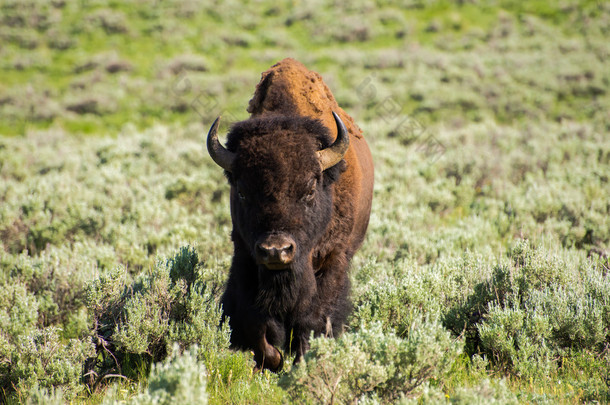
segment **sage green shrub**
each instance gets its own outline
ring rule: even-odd
[[[607,317],[609,297],[606,293],[610,287],[610,280],[602,264],[573,251],[551,252],[542,246],[534,249],[527,241],[521,240],[516,242],[508,254],[508,261],[495,267],[491,278],[478,283],[469,297],[445,313],[444,324],[456,334],[466,333],[466,349],[473,353],[481,350],[497,365],[528,378],[538,375],[551,376],[562,358],[573,352],[585,351],[603,354],[610,337],[610,325]]]
[[[4,395],[13,394],[27,398],[29,392],[38,386],[41,390],[57,388],[66,398],[72,397],[82,389],[81,383],[82,365],[85,359],[93,354],[93,347],[88,336],[75,336],[66,339],[59,326],[41,326],[40,318],[48,311],[52,315],[55,302],[50,298],[37,296],[37,291],[30,283],[19,283],[16,278],[15,283],[1,283],[0,299],[0,389]],[[29,260],[23,260],[24,264],[23,270],[31,269]]]
[[[442,380],[461,349],[459,342],[453,341],[446,330],[437,322],[419,316],[411,325],[406,336],[402,338],[387,330],[378,322],[354,332],[348,332],[335,339],[321,337],[310,340],[311,347],[304,357],[302,362],[292,368],[280,381],[280,385],[287,390],[293,401],[308,403],[352,403],[369,396],[388,402],[410,393],[421,384],[430,379]]]
[[[0,260],[6,272],[0,273],[0,284],[5,294],[0,294],[0,302],[7,300],[13,295],[13,300],[22,293],[30,297],[26,307],[12,309],[13,315],[22,319],[14,319],[5,325],[8,330],[15,327],[22,328],[28,326],[59,326],[62,338],[82,338],[88,335],[88,318],[84,302],[84,291],[86,282],[92,278],[96,272],[99,261],[90,256],[84,255],[85,250],[101,258],[108,253],[104,248],[95,247],[88,243],[78,243],[72,246],[50,247],[38,255],[31,255],[26,251],[14,256],[0,254]],[[15,292],[15,287],[21,292]],[[20,305],[18,299],[15,305]]]
[[[195,405],[199,404],[204,405],[208,403],[207,382],[208,375],[205,365],[198,360],[198,347],[194,346],[180,354],[180,349],[177,344],[172,347],[172,352],[164,361],[153,364],[148,379],[148,386],[145,392],[133,398],[129,403],[136,404],[162,404],[166,405],[175,404]]]
[[[89,382],[94,385],[104,374],[113,373],[136,375],[147,369],[151,363],[160,361],[169,354],[175,342],[185,349],[197,343],[200,356],[212,364],[227,351],[229,343],[229,331],[227,322],[221,325],[221,312],[217,301],[218,297],[219,279],[206,269],[193,248],[184,246],[172,259],[158,261],[155,266],[129,283],[124,268],[120,267],[90,283],[87,292],[87,303],[93,314],[94,321],[93,338],[97,347],[97,358],[91,360],[88,365],[89,376],[95,377]]]
[[[25,403],[28,405],[63,405],[65,402],[64,394],[61,388],[54,388],[46,389],[37,385],[30,389],[29,396]]]
[[[63,342],[56,327],[50,327],[42,329],[31,327],[26,330],[22,330],[16,335],[3,335],[0,341],[0,383],[4,395],[13,393],[18,396],[25,398],[37,387],[42,390],[58,390],[55,395],[64,398],[72,398],[82,390],[81,376],[84,360],[94,354],[94,349],[89,339],[70,339]]]
[[[484,380],[474,386],[467,386],[461,387],[456,390],[450,396],[437,387],[430,384],[424,384],[420,390],[417,397],[410,397],[402,398],[395,403],[402,405],[419,404],[460,404],[467,405],[474,404],[478,405],[495,404],[501,405],[520,404],[518,397],[509,388],[505,380],[501,380],[494,382],[488,380]]]
[[[378,322],[387,330],[393,330],[399,336],[406,336],[414,320],[424,314],[438,315],[440,309],[436,294],[431,293],[440,285],[427,277],[433,273],[421,274],[417,273],[417,265],[403,260],[398,260],[390,266],[381,266],[375,262],[367,263],[355,277],[366,282],[358,283],[363,287],[354,290],[354,309],[349,323],[355,326],[370,325]]]
[[[416,261],[398,257],[393,261],[381,263],[374,259],[361,266],[354,276],[354,309],[350,322],[354,326],[379,322],[386,328],[394,330],[400,336],[404,336],[408,331],[414,319],[424,314],[437,318],[451,317],[458,307],[458,303],[468,303],[480,288],[481,282],[492,274],[491,259],[479,254],[466,251],[461,256],[439,259],[432,265],[420,265]],[[458,319],[454,319],[450,329],[457,336],[462,333],[465,318],[457,314]],[[471,294],[474,288],[475,294]]]

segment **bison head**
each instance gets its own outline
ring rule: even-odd
[[[224,169],[231,186],[231,212],[233,223],[233,238],[236,248],[246,250],[258,269],[260,288],[264,290],[267,282],[269,292],[273,295],[281,294],[276,289],[290,289],[288,280],[310,279],[315,286],[311,256],[316,254],[315,249],[331,221],[333,198],[333,185],[346,166],[343,157],[349,147],[349,135],[343,123],[337,114],[333,113],[337,127],[337,137],[333,144],[329,130],[318,121],[304,117],[259,117],[236,123],[229,132],[226,150],[217,139],[218,118],[209,131],[207,142],[208,151],[215,162]],[[298,293],[294,289],[284,292],[290,296]]]

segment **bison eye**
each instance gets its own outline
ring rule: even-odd
[[[308,184],[308,189],[307,193],[303,196],[303,201],[310,203],[314,199],[316,191],[317,182],[316,179],[312,179]]]
[[[237,193],[238,197],[241,202],[245,202],[246,201],[246,197],[244,193],[241,188],[241,187],[238,186],[237,189]]]

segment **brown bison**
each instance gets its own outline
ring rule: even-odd
[[[218,119],[213,123],[207,138],[208,151],[215,162],[224,169],[231,187],[230,194],[234,250],[227,287],[222,299],[223,310],[232,328],[231,342],[234,347],[253,351],[257,367],[276,371],[282,367],[282,353],[274,346],[280,346],[296,355],[295,363],[308,348],[308,340],[311,333],[333,335],[340,333],[350,309],[348,272],[350,260],[363,241],[369,220],[373,186],[373,166],[370,152],[360,130],[353,121],[337,104],[333,96],[318,74],[310,71],[294,59],[285,59],[264,72],[248,108],[251,118],[233,125],[229,133],[226,149],[219,143],[217,135]]]

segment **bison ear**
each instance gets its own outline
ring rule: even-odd
[[[211,127],[208,134],[207,139],[207,148],[210,155],[214,161],[216,163],[221,167],[228,172],[231,172],[232,167],[235,157],[235,153],[228,150],[219,142],[217,134],[219,123],[221,117],[219,116],[214,122]]]
[[[334,111],[333,114],[337,127],[337,136],[335,142],[330,146],[317,152],[318,160],[322,171],[324,171],[340,162],[343,158],[349,147],[350,140],[349,139],[349,134],[344,124],[338,115]]]
[[[337,164],[323,172],[323,185],[326,186],[332,184],[338,180],[343,172],[347,169],[347,164],[344,159]]]

